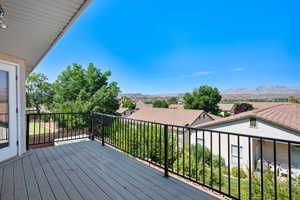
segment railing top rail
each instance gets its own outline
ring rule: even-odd
[[[26,113],[26,115],[51,115],[66,114],[71,114],[69,115],[73,114],[76,115],[74,114],[78,115],[82,115],[87,114],[85,115],[89,115],[92,113],[83,113],[85,112],[81,113],[76,113],[78,112],[74,113],[69,112],[67,113],[61,113],[63,112],[57,113],[53,113],[49,112],[51,113]]]
[[[65,115],[63,114],[70,115],[86,115],[103,116],[107,117],[114,118],[129,120],[133,120],[138,122],[149,123],[153,124],[154,125],[167,126],[181,129],[186,130],[186,129],[190,130],[199,131],[211,132],[223,135],[228,135],[246,137],[256,139],[260,139],[273,141],[285,143],[295,144],[300,145],[300,140],[298,141],[283,139],[267,137],[254,135],[245,134],[241,133],[229,132],[214,130],[209,129],[205,128],[197,128],[188,126],[184,126],[169,124],[156,122],[143,120],[135,119],[134,119],[127,117],[118,116],[107,114],[95,112],[92,112],[88,113],[39,113],[41,114],[35,113],[29,113],[25,115],[29,116],[48,115]]]

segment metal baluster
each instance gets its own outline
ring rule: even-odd
[[[251,166],[252,168],[251,149],[251,141],[249,136],[248,138],[248,152],[249,156],[248,154],[249,158],[249,200],[253,199],[252,198],[252,173]]]
[[[196,167],[195,165],[196,169],[196,182],[198,182],[198,144],[197,140],[198,136],[198,131],[196,128],[195,133],[195,137],[196,151]]]
[[[36,115],[33,115],[33,122],[34,120],[33,124],[34,128],[33,126],[34,130],[33,132],[34,138],[33,136],[34,142],[32,143],[36,144]]]
[[[177,173],[180,173],[179,166],[179,154],[180,150],[179,145],[179,130],[178,126],[176,131],[177,143]]]
[[[39,114],[38,117],[38,121],[39,127],[38,128],[39,134],[38,139],[39,137],[39,143],[41,144],[42,143],[41,140],[41,114]],[[44,140],[43,141],[45,141],[45,133],[44,136]],[[44,143],[46,142],[42,142]]]
[[[189,141],[189,178],[191,178],[191,132],[189,127],[188,129],[189,139],[188,143]]]
[[[292,180],[291,173],[292,175],[291,166],[291,144],[292,143],[288,142],[288,174],[289,178],[288,176],[289,180],[289,199],[292,200]]]
[[[264,190],[263,181],[264,183],[263,178],[263,170],[264,172],[263,167],[263,150],[262,139],[260,139],[260,155],[261,161],[260,166],[261,164],[261,199],[264,199]]]
[[[210,152],[211,150],[210,155],[210,166],[211,170],[210,179],[210,186],[213,187],[213,148],[212,150],[213,146],[213,142],[212,131],[210,131]]]
[[[221,135],[222,134],[218,133],[218,138],[219,142],[218,140],[219,148],[219,191],[222,191],[221,186],[222,182],[221,184]]]
[[[277,199],[277,155],[276,140],[274,140],[273,143],[274,159],[274,196],[275,200]]]
[[[150,130],[149,121],[147,124],[147,159],[149,162],[150,155],[149,142],[149,138]]]
[[[183,134],[183,176],[185,176],[185,130],[186,129],[182,128],[183,132],[182,136]]]
[[[172,171],[174,171],[174,126],[172,126],[172,132],[171,130],[172,137],[171,141],[172,139]]]
[[[159,125],[159,134],[160,134],[159,138],[159,142],[160,156],[160,166],[162,166],[162,151],[161,147],[162,143],[162,134],[161,125]]]
[[[168,126],[166,125],[164,125],[164,161],[165,173],[165,177],[166,177],[170,176],[168,174],[168,167],[169,169],[168,164]]]
[[[237,138],[238,136],[237,140],[238,138],[238,198],[240,199],[241,194],[240,187],[240,178],[241,180],[240,173],[240,137],[238,134]]]
[[[146,139],[145,141],[146,135],[146,126],[145,128],[146,124],[147,123],[143,122],[143,158],[147,157],[146,156]]]
[[[230,140],[230,136],[228,133],[227,137],[228,136],[227,140],[228,138],[228,193],[230,197],[231,193],[231,179],[230,175],[231,177],[230,170],[231,170],[230,163],[231,162],[230,157],[230,145],[231,147]]]
[[[203,154],[202,157],[202,164],[203,170],[202,168],[203,172],[202,171],[203,174],[203,184],[205,184],[205,170],[206,172],[205,167],[205,161],[206,163],[205,154],[205,133],[203,129],[202,134],[203,141],[202,150],[203,150],[202,153]]]

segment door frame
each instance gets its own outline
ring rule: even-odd
[[[17,78],[20,77],[20,65],[16,63],[11,62],[6,60],[0,59],[0,64],[6,65],[6,66],[14,68],[14,74],[16,77],[10,77],[14,80],[11,81],[15,81],[15,86],[16,88],[11,92],[15,92],[15,96],[14,94],[15,100],[15,107],[14,109],[13,107],[11,112],[14,113],[13,119],[14,117],[15,131],[16,136],[15,143],[12,145],[15,145],[16,149],[14,153],[13,154],[15,155],[10,155],[5,157],[2,159],[0,159],[0,162],[4,161],[13,157],[20,155],[22,152],[21,148],[20,147],[20,140],[25,139],[26,139],[26,137],[22,137],[20,129],[21,121],[21,114],[20,110],[21,106],[20,95],[20,88],[21,90],[20,84],[21,86],[20,78]],[[9,117],[10,119],[11,121],[11,117]],[[10,143],[9,146],[11,145]],[[1,152],[1,148],[0,150]]]

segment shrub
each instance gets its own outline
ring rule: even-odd
[[[232,171],[232,176],[237,177],[238,177],[238,167],[233,167],[231,171]],[[242,179],[247,177],[247,175],[245,171],[241,168],[240,169],[240,178],[242,178]]]

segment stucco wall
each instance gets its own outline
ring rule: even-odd
[[[17,86],[20,92],[17,92],[18,97],[19,101],[19,104],[17,104],[18,109],[19,113],[18,118],[18,123],[19,131],[18,129],[19,139],[19,154],[25,153],[26,149],[26,134],[25,113],[25,81],[26,71],[25,60],[20,58],[3,53],[0,52],[0,60],[6,61],[18,65],[17,73],[18,77],[18,84]]]

